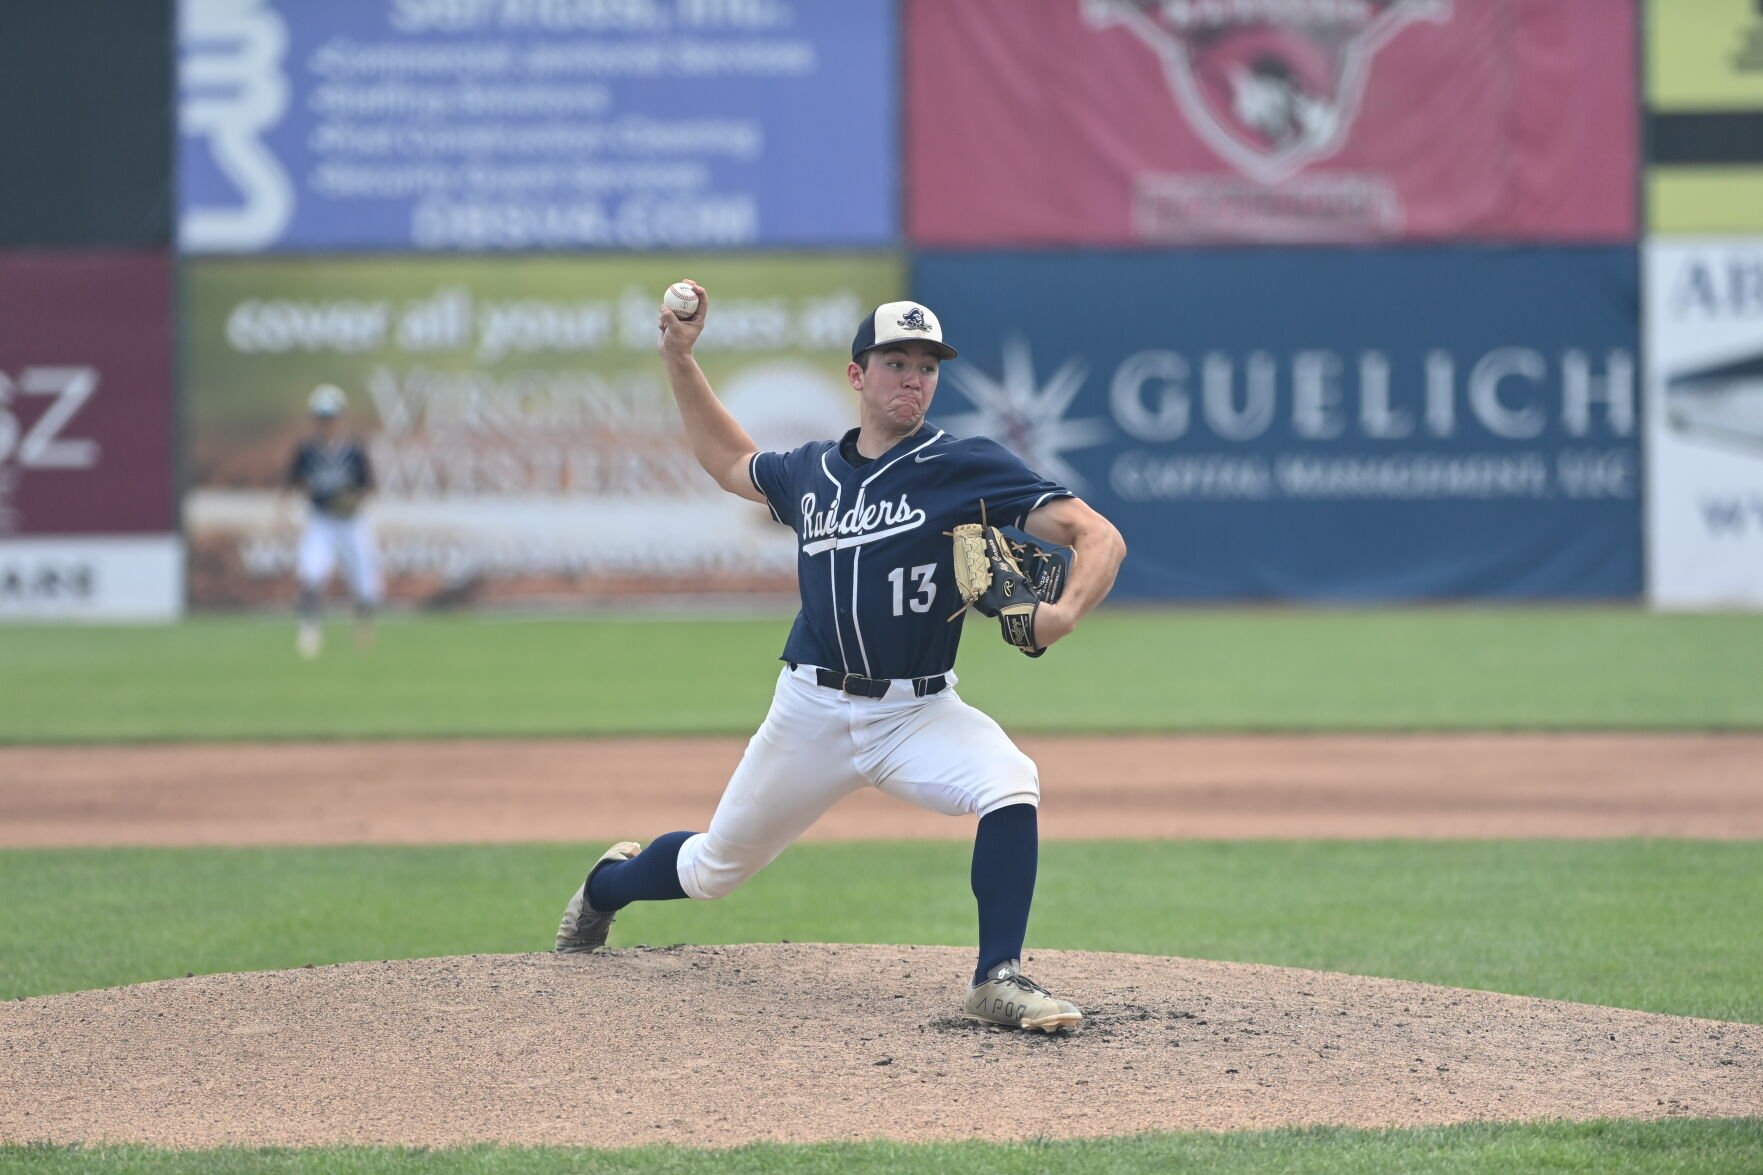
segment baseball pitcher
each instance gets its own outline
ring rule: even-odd
[[[1037,872],[1039,779],[1036,767],[991,718],[959,698],[953,666],[967,610],[997,619],[1004,640],[1035,656],[1065,637],[1110,590],[1126,549],[1115,527],[1064,487],[1042,478],[989,438],[960,439],[926,422],[942,364],[957,357],[932,310],[911,300],[881,305],[858,325],[846,374],[860,404],[860,423],[839,439],[813,442],[787,453],[762,452],[717,398],[692,353],[708,315],[708,294],[692,281],[697,303],[678,294],[660,309],[660,352],[695,458],[724,490],[762,505],[796,536],[801,607],[783,649],[773,701],[704,832],[667,832],[645,848],[623,841],[603,853],[568,903],[554,942],[558,953],[591,951],[605,944],[615,913],[634,900],[722,898],[763,868],[842,797],[867,786],[939,813],[978,816],[970,882],[978,905],[979,955],[963,1006],[968,1019],[1048,1032],[1077,1027],[1083,1013],[1021,973],[1019,967]],[[999,527],[1008,525],[1072,552],[1070,565],[1036,544],[1013,541]]]

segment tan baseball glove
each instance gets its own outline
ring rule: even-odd
[[[998,528],[981,522],[957,525],[951,533],[957,589],[964,606],[999,619],[1004,641],[1022,650],[1027,656],[1037,657],[1046,651],[1034,641],[1034,617],[1041,603],[1057,601],[1065,584],[1066,564],[1057,554],[1033,542],[1013,539]]]

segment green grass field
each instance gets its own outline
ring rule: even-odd
[[[1108,842],[1047,843],[1031,929],[1031,946],[1134,952],[1309,967],[1763,1024],[1763,937],[1736,933],[1734,911],[1763,909],[1763,843],[1670,841],[1476,842]],[[203,972],[296,967],[307,963],[548,949],[558,912],[599,846],[495,846],[19,851],[0,854],[0,888],[11,910],[0,926],[0,998],[113,985]],[[718,903],[673,902],[644,906],[619,920],[616,943],[803,941],[971,944],[975,934],[966,845],[942,842],[798,845],[737,893]]]
[[[659,1148],[602,1151],[486,1147],[425,1151],[341,1147],[310,1150],[217,1150],[192,1155],[139,1148],[0,1148],[0,1161],[30,1175],[99,1171],[168,1175],[200,1170],[225,1175],[402,1175],[418,1172],[452,1175],[572,1174],[763,1175],[803,1172],[1006,1175],[1100,1175],[1112,1172],[1202,1170],[1277,1175],[1299,1172],[1445,1172],[1454,1175],[1510,1175],[1515,1172],[1632,1172],[1644,1175],[1726,1172],[1749,1175],[1763,1168],[1763,1118],[1708,1121],[1556,1123],[1521,1127],[1474,1125],[1430,1129],[1371,1131],[1324,1128],[1226,1134],[1185,1133],[1090,1141],[923,1145],[869,1144],[801,1146],[759,1145],[712,1152]]]
[[[959,667],[964,697],[995,713],[1011,731],[1176,730],[1763,729],[1763,615],[1652,615],[1636,610],[1513,609],[1406,611],[1110,611],[1090,619],[1078,637],[1031,664],[995,640],[969,640]],[[786,623],[776,618],[691,623],[625,618],[574,619],[392,618],[371,655],[357,654],[339,622],[323,659],[298,661],[286,618],[209,618],[163,628],[0,628],[0,742],[55,742],[751,732],[767,705]]]
[[[1425,842],[1048,843],[1030,941],[1041,947],[1131,951],[1311,967],[1763,1024],[1763,943],[1741,915],[1763,908],[1763,842]],[[968,641],[962,692],[1013,730],[1763,729],[1763,616],[1654,616],[1632,610],[1452,609],[1384,612],[1116,611],[1094,618],[1075,641],[1032,665],[991,641]],[[393,618],[373,654],[357,655],[339,624],[323,660],[299,663],[286,619],[239,616],[157,629],[0,628],[0,742],[570,735],[615,732],[748,732],[764,711],[783,625],[778,619],[713,621]],[[367,959],[545,949],[562,901],[596,847],[549,845],[471,847],[0,851],[0,999],[206,972]],[[1407,1131],[1308,1130],[1000,1145],[748,1147],[733,1152],[471,1149],[437,1152],[341,1148],[183,1153],[127,1148],[0,1147],[0,1169],[179,1172],[628,1171],[1140,1171],[1192,1165],[1231,1171],[1763,1171],[1763,1117],[1729,1121],[1498,1125]],[[714,906],[674,902],[621,918],[616,942],[854,941],[970,944],[973,934],[964,845],[877,843],[798,846],[741,892]]]

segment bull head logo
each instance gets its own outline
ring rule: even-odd
[[[1420,20],[1442,23],[1451,16],[1451,0],[1081,0],[1085,21],[1093,28],[1125,27],[1158,55],[1177,106],[1210,147],[1244,174],[1265,183],[1279,182],[1304,166],[1339,149],[1358,110],[1370,61],[1376,50],[1409,23]]]

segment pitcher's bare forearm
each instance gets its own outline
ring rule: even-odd
[[[1073,612],[1074,620],[1085,616],[1111,591],[1125,554],[1125,542],[1113,526],[1104,522],[1101,526],[1082,528],[1071,543],[1072,557],[1067,586],[1060,602]]]
[[[1031,535],[1072,548],[1072,557],[1066,586],[1057,603],[1043,606],[1036,616],[1036,638],[1049,645],[1076,629],[1077,622],[1101,602],[1111,590],[1126,553],[1124,539],[1110,521],[1077,498],[1055,500],[1030,515],[1023,528]]]
[[[689,353],[664,353],[663,362],[688,440],[699,463],[721,488],[750,500],[763,501],[763,497],[753,485],[747,470],[747,463],[758,446],[716,396],[694,356]]]
[[[690,278],[676,285],[689,285],[698,300],[696,312],[684,320],[665,303],[658,311],[658,349],[689,443],[698,462],[722,489],[757,503],[766,501],[751,479],[749,463],[758,446],[717,398],[693,354],[693,347],[704,330],[711,312],[711,297],[700,284]]]

